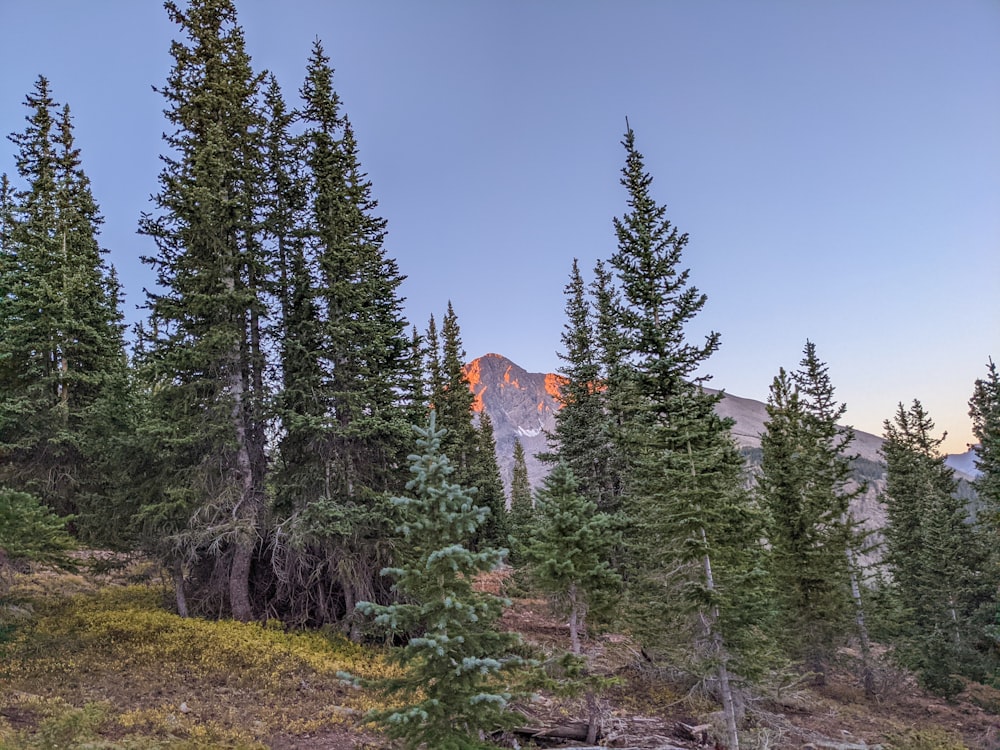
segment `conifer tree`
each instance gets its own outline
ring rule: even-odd
[[[25,131],[10,137],[18,147],[17,168],[26,188],[16,193],[5,178],[2,191],[2,279],[4,291],[0,314],[0,477],[7,485],[34,493],[58,513],[76,513],[75,529],[92,541],[111,542],[116,536],[100,518],[99,510],[113,517],[110,496],[121,462],[117,449],[129,415],[127,372],[117,277],[105,262],[98,238],[102,220],[75,143],[69,107],[55,104],[46,79],[40,76],[25,102],[30,112]]]
[[[767,535],[771,545],[781,627],[791,657],[802,660],[821,682],[829,659],[850,631],[851,599],[849,557],[857,542],[849,512],[850,500],[864,488],[850,488],[851,472],[848,451],[854,431],[837,426],[847,407],[836,402],[827,366],[818,359],[814,343],[807,341],[799,370],[789,375],[782,369],[772,384],[767,408],[769,420],[762,441],[762,469],[757,492],[772,521]]]
[[[591,499],[601,508],[612,508],[616,503],[616,477],[608,411],[605,406],[605,388],[591,309],[577,262],[574,258],[570,279],[565,289],[567,318],[562,335],[563,351],[558,355],[564,362],[558,373],[567,378],[560,388],[559,399],[562,406],[555,415],[556,427],[551,439],[555,453],[545,458],[566,463],[577,479],[582,494]]]
[[[510,518],[512,545],[512,557],[519,565],[523,560],[523,551],[531,529],[534,506],[531,487],[529,481],[526,463],[526,458],[522,443],[515,438],[510,493]]]
[[[358,608],[395,634],[417,634],[392,655],[405,670],[402,676],[378,685],[400,706],[374,714],[391,736],[402,739],[406,748],[437,748],[441,750],[471,750],[488,747],[483,737],[510,722],[508,710],[511,695],[504,682],[504,673],[523,662],[511,653],[518,643],[516,636],[497,631],[504,601],[472,587],[476,574],[493,571],[502,561],[502,552],[486,546],[473,553],[466,544],[489,514],[459,485],[452,481],[453,469],[443,450],[443,431],[436,426],[437,411],[432,411],[426,428],[415,428],[418,452],[410,457],[412,478],[406,488],[412,495],[394,498],[393,503],[399,507],[405,551],[398,567],[383,571],[394,580],[402,601],[385,607],[363,601]]]
[[[339,99],[332,86],[333,71],[319,41],[315,42],[302,92],[305,148],[311,183],[311,217],[320,282],[325,373],[324,389],[329,395],[332,420],[329,451],[332,473],[329,495],[360,497],[365,487],[374,492],[399,490],[398,474],[393,467],[404,457],[408,426],[401,417],[399,384],[408,364],[409,344],[398,289],[405,277],[400,274],[397,263],[383,249],[387,222],[373,213],[378,205],[372,194],[372,185],[360,167],[357,143],[349,119],[338,111]]]
[[[320,447],[326,409],[321,394],[322,377],[319,309],[312,265],[306,249],[308,230],[307,203],[308,188],[304,173],[301,141],[292,134],[291,128],[297,113],[288,110],[276,78],[270,76],[264,98],[267,123],[264,142],[264,173],[267,177],[262,224],[266,257],[277,271],[273,293],[278,303],[278,316],[270,335],[277,343],[281,385],[275,399],[274,409],[282,427],[278,458],[275,468],[275,509],[279,517],[284,517],[311,498],[322,494],[325,484],[325,472]]]
[[[29,494],[0,487],[0,595],[6,593],[6,567],[11,563],[30,561],[63,566],[69,562],[66,552],[74,548],[76,543],[66,530],[67,519],[56,515],[36,498]]]
[[[287,480],[297,489],[281,529],[288,544],[277,563],[283,569],[279,579],[296,583],[281,595],[301,620],[325,622],[347,614],[346,627],[359,636],[352,616],[358,599],[376,597],[377,573],[388,561],[391,532],[387,494],[401,489],[404,479],[399,467],[404,456],[409,404],[401,385],[411,376],[411,343],[406,334],[398,288],[404,278],[383,247],[387,222],[376,215],[371,183],[361,170],[355,136],[333,86],[333,72],[320,41],[313,45],[301,94],[301,168],[308,199],[304,254],[292,243],[290,337],[303,330],[300,342],[286,345],[286,386],[293,386],[290,419],[293,427],[283,444]],[[332,580],[340,594],[332,597],[325,593]]]
[[[263,122],[256,104],[262,78],[252,70],[232,0],[193,0],[185,11],[169,0],[165,6],[171,21],[177,24],[185,39],[172,43],[173,67],[161,92],[166,102],[165,114],[172,130],[164,136],[169,151],[163,158],[159,192],[152,199],[157,212],[143,216],[139,230],[154,239],[158,253],[147,261],[156,269],[158,291],[149,294],[153,338],[147,344],[156,372],[147,440],[164,453],[163,494],[142,510],[156,539],[159,518],[186,518],[183,530],[174,531],[174,521],[160,532],[170,532],[179,556],[202,562],[210,570],[201,580],[216,582],[219,588],[200,592],[217,603],[224,601],[235,618],[247,621],[255,614],[250,585],[252,558],[261,538],[265,499],[264,359],[260,325],[265,309],[259,224]]]
[[[684,329],[703,307],[707,297],[688,282],[688,271],[680,269],[681,257],[689,239],[666,219],[664,206],[656,204],[650,193],[651,182],[630,127],[625,135],[626,162],[620,179],[628,194],[628,212],[615,222],[619,248],[610,261],[617,275],[620,296],[605,323],[604,340],[613,341],[608,386],[615,400],[622,454],[630,458],[624,508],[629,518],[631,612],[647,615],[645,637],[649,650],[662,652],[678,633],[670,629],[670,611],[689,614],[690,642],[701,670],[710,670],[717,683],[726,718],[728,747],[738,748],[737,710],[730,673],[750,638],[747,625],[764,602],[759,580],[761,519],[745,489],[742,460],[729,433],[731,423],[718,417],[713,408],[721,396],[706,393],[695,373],[719,345],[719,334],[711,332],[701,344],[690,343]]]
[[[994,536],[994,547],[1000,550],[1000,375],[994,362],[991,358],[988,363],[986,376],[976,380],[972,397],[969,402],[973,433],[979,442],[976,448],[976,466],[981,473],[975,484],[979,499],[986,509],[985,516]],[[1000,572],[1000,558],[996,563]]]
[[[939,450],[943,438],[933,437],[934,424],[917,399],[908,410],[900,403],[893,421],[886,420],[882,452],[887,462],[887,485],[883,500],[887,509],[888,522],[885,528],[886,560],[892,573],[894,591],[902,607],[903,617],[896,635],[897,652],[904,664],[916,670],[926,687],[951,697],[963,687],[956,674],[982,680],[989,672],[993,641],[984,635],[995,611],[995,581],[986,570],[987,545],[980,530],[968,522],[968,510],[963,499],[957,497],[954,473]]]
[[[621,577],[611,569],[608,559],[610,551],[617,540],[611,517],[598,511],[596,503],[580,494],[573,471],[563,462],[558,462],[545,480],[542,487],[536,494],[534,521],[527,537],[525,559],[533,583],[547,594],[558,610],[568,615],[572,653],[581,654],[581,637],[586,631],[586,619],[588,611],[609,603],[619,592]]]
[[[502,480],[496,458],[495,434],[491,418],[484,409],[479,415],[479,423],[477,433],[479,440],[476,449],[476,476],[474,485],[477,489],[476,501],[479,505],[488,509],[489,513],[479,529],[473,548],[477,549],[483,546],[493,547],[510,552],[510,528],[509,515],[506,508],[506,499]]]
[[[438,333],[432,317],[427,332],[427,375],[430,403],[437,415],[437,425],[446,430],[443,446],[445,453],[449,458],[456,473],[456,483],[471,487],[475,481],[474,448],[478,442],[473,421],[473,406],[474,400],[464,368],[465,352],[462,343],[458,319],[450,300]]]
[[[531,582],[544,593],[555,610],[568,618],[572,656],[582,659],[579,674],[569,671],[585,690],[589,715],[587,743],[595,743],[598,726],[597,691],[602,682],[591,675],[581,638],[587,631],[588,614],[607,615],[609,608],[621,598],[621,578],[611,567],[609,560],[612,548],[620,541],[612,517],[599,511],[595,502],[579,493],[575,476],[566,463],[560,461],[545,479],[542,487],[536,494],[536,505],[532,524],[526,533],[527,539],[523,556]]]

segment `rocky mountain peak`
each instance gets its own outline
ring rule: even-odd
[[[498,462],[505,484],[509,487],[515,441],[520,441],[525,451],[529,476],[534,487],[538,485],[549,469],[535,455],[549,450],[547,435],[555,428],[555,415],[559,408],[559,387],[566,380],[557,374],[531,373],[502,355],[490,353],[470,361],[464,369],[471,390],[475,398],[473,407],[476,412],[486,411],[492,420],[496,436]]]

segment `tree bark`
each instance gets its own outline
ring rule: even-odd
[[[711,611],[711,622],[707,624],[710,632],[710,636],[719,658],[719,664],[717,672],[727,731],[728,750],[739,750],[739,738],[736,714],[736,709],[727,665],[728,659],[723,638],[717,627],[719,616],[718,606],[712,606]],[[710,555],[706,554],[703,559],[703,565],[706,582],[706,586],[709,591],[714,591],[714,579]],[[706,541],[706,535],[703,527],[701,533],[703,542]]]
[[[185,590],[183,564],[179,561],[174,563],[172,571],[172,576],[175,588],[175,596],[178,614],[183,618],[187,618],[189,614]]]
[[[580,617],[577,586],[575,582],[570,584],[567,592],[570,604],[569,624],[571,643],[571,650],[574,655],[580,655],[581,651],[581,646],[579,634],[580,626]]]
[[[252,556],[253,546],[244,543],[236,546],[230,568],[230,578],[229,582],[230,602],[233,618],[242,622],[246,622],[252,619],[253,612],[249,594],[249,576]]]
[[[848,546],[845,551],[847,556],[851,590],[852,597],[854,601],[856,610],[856,622],[858,630],[862,659],[862,678],[866,696],[871,699],[875,694],[874,674],[870,662],[870,642],[866,624],[865,613],[858,578],[856,560],[852,549]]]

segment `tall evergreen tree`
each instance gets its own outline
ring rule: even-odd
[[[975,483],[980,502],[987,508],[985,515],[994,535],[994,547],[1000,550],[1000,376],[996,365],[991,358],[988,363],[986,376],[976,380],[972,397],[969,403],[973,432],[978,441],[976,448],[976,466],[981,473]],[[1000,570],[1000,560],[997,560],[998,570]]]
[[[443,431],[436,426],[437,411],[432,411],[426,428],[416,428],[418,452],[410,457],[413,479],[406,486],[412,494],[392,500],[400,509],[406,550],[399,565],[384,572],[393,578],[403,601],[386,607],[364,602],[358,607],[395,634],[418,634],[392,655],[406,669],[399,678],[388,680],[378,686],[403,705],[376,714],[391,736],[403,739],[406,748],[439,748],[443,750],[470,750],[488,747],[483,735],[501,728],[511,720],[508,708],[511,695],[502,678],[506,671],[523,663],[512,653],[517,643],[516,635],[497,631],[504,602],[495,596],[473,589],[475,575],[493,570],[502,563],[502,552],[486,546],[473,553],[466,544],[489,514],[454,480],[450,462],[443,452]]]
[[[472,419],[474,398],[464,367],[465,351],[462,344],[460,327],[453,305],[449,302],[438,333],[432,317],[427,334],[427,368],[430,403],[437,415],[437,424],[446,431],[443,444],[444,451],[449,458],[456,473],[456,481],[464,486],[472,486],[475,472],[473,447],[478,443]]]
[[[276,514],[282,518],[324,491],[326,474],[320,449],[326,409],[323,399],[319,308],[312,264],[306,245],[309,231],[307,211],[308,189],[302,155],[302,143],[291,131],[297,113],[288,110],[277,81],[270,76],[264,98],[267,125],[264,141],[264,172],[268,181],[265,186],[262,225],[266,257],[277,272],[273,285],[279,311],[269,335],[277,342],[281,380],[274,407],[282,432],[275,470]]]
[[[193,0],[185,11],[169,0],[164,7],[185,38],[172,43],[173,68],[160,92],[166,101],[165,115],[173,130],[164,136],[169,152],[163,158],[159,192],[152,197],[156,212],[142,216],[140,231],[155,240],[158,253],[147,261],[156,269],[158,292],[148,294],[154,337],[148,344],[150,361],[155,363],[157,387],[152,396],[152,421],[145,430],[152,447],[164,453],[163,494],[143,509],[147,519],[187,517],[182,531],[172,533],[178,555],[203,562],[211,573],[201,578],[215,585],[199,593],[225,603],[235,618],[245,620],[255,615],[250,583],[252,558],[261,538],[265,498],[264,361],[260,325],[264,307],[258,215],[263,125],[256,103],[262,78],[252,70],[232,0]],[[149,530],[156,535],[158,523],[152,522]]]
[[[17,168],[26,188],[15,194],[5,178],[2,199],[2,298],[0,315],[0,477],[7,485],[34,493],[59,513],[77,513],[76,529],[91,540],[107,543],[115,537],[99,515],[113,516],[110,497],[120,458],[116,451],[129,416],[127,372],[117,276],[105,262],[98,238],[102,220],[75,143],[69,107],[55,104],[46,79],[41,76],[25,102],[30,111],[25,131],[10,137],[18,147]]]
[[[627,532],[632,560],[629,572],[633,612],[654,615],[644,623],[648,647],[661,652],[678,633],[670,629],[670,610],[688,613],[692,645],[699,654],[700,668],[710,670],[717,681],[726,719],[729,747],[738,748],[737,711],[729,673],[748,639],[749,611],[764,604],[756,576],[760,568],[760,517],[746,491],[741,457],[728,431],[732,422],[719,418],[713,409],[721,396],[708,394],[695,373],[719,346],[719,334],[712,332],[699,344],[689,342],[684,329],[703,307],[707,298],[692,284],[679,262],[689,239],[667,220],[665,207],[656,203],[649,192],[652,180],[635,145],[634,132],[630,128],[625,135],[626,162],[620,179],[628,194],[628,213],[614,222],[619,246],[611,261],[621,290],[605,340],[613,333],[617,356],[610,366],[609,389],[620,405],[622,453],[630,458],[624,508],[632,525]]]
[[[578,264],[574,258],[570,279],[565,289],[566,300],[565,307],[567,320],[561,337],[564,349],[559,355],[564,364],[558,371],[566,379],[560,388],[559,399],[562,406],[555,415],[556,427],[551,439],[556,452],[547,458],[566,463],[577,479],[581,493],[595,502],[599,508],[609,509],[615,506],[617,479],[613,460],[614,456],[608,410],[605,406],[606,389],[600,362],[592,311]]]
[[[371,183],[361,170],[354,133],[333,87],[333,72],[320,41],[314,44],[301,94],[303,103],[299,118],[304,130],[298,139],[308,197],[305,258],[293,253],[289,335],[304,325],[304,336],[286,361],[286,386],[293,384],[299,411],[288,414],[297,431],[288,434],[283,445],[287,476],[300,488],[282,527],[290,546],[277,562],[283,568],[280,579],[299,582],[282,595],[299,619],[327,621],[346,614],[350,623],[356,601],[376,597],[377,573],[388,561],[391,532],[387,494],[402,489],[409,397],[401,388],[410,375],[411,343],[406,334],[398,288],[404,277],[382,247],[387,223],[376,215]],[[324,593],[331,578],[340,594],[332,597]]]
[[[850,553],[856,543],[853,523],[849,511],[850,502],[863,488],[851,488],[850,457],[847,453],[854,431],[837,426],[847,407],[836,402],[827,366],[818,359],[814,343],[807,341],[799,370],[789,375],[782,369],[772,384],[767,407],[769,419],[762,440],[762,472],[757,486],[762,505],[767,508],[771,521],[768,538],[771,545],[782,633],[791,634],[784,639],[791,657],[804,660],[808,668],[822,681],[828,661],[840,643],[849,635],[851,622]]]
[[[979,529],[968,522],[968,507],[957,495],[954,473],[939,450],[943,438],[933,437],[934,424],[917,399],[908,410],[900,403],[893,421],[886,420],[883,449],[888,471],[885,496],[888,520],[885,530],[886,558],[903,615],[896,637],[897,652],[905,664],[917,671],[924,685],[937,692],[952,696],[963,688],[956,674],[982,680],[989,672],[993,642],[985,634],[996,610],[995,581],[986,570],[987,545]]]
[[[496,448],[494,428],[489,414],[484,410],[479,413],[479,422],[477,432],[479,440],[476,449],[476,474],[474,485],[477,489],[477,504],[488,509],[489,513],[481,525],[473,547],[477,549],[486,546],[510,551],[510,526],[509,515],[506,508],[506,496],[496,457]]]
[[[513,461],[510,491],[510,512],[511,556],[515,563],[519,565],[523,562],[523,553],[531,530],[534,507],[532,492],[529,480],[524,449],[520,440],[515,439],[513,454]]]

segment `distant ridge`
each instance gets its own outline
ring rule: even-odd
[[[552,449],[547,436],[555,430],[555,416],[560,407],[559,389],[565,378],[556,374],[529,372],[501,354],[489,353],[470,361],[464,368],[474,399],[474,410],[488,413],[494,425],[498,463],[505,486],[509,489],[515,442],[519,440],[524,448],[530,483],[534,488],[539,486],[549,470],[550,466],[536,456]],[[864,462],[867,490],[855,500],[852,510],[857,520],[875,533],[885,524],[885,510],[878,497],[885,487],[884,462],[880,453],[883,438],[857,430],[850,450]],[[732,431],[738,445],[745,450],[759,449],[767,418],[766,405],[756,400],[725,394],[717,407],[718,414],[736,421]],[[948,465],[955,469],[957,479],[972,481],[975,469],[971,452],[948,457]]]

